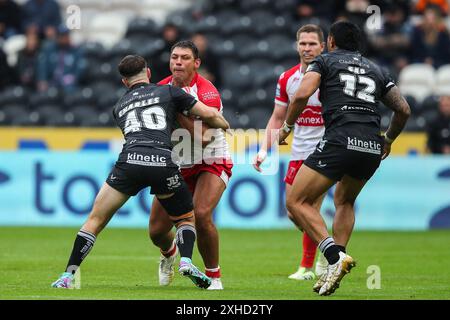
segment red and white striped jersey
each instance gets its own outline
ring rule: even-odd
[[[319,99],[319,88],[309,99],[307,105],[302,113],[297,120],[295,125],[293,141],[292,142],[292,160],[304,160],[314,151],[316,146],[322,137],[325,130],[321,110],[322,110],[321,103]],[[286,108],[298,89],[304,75],[301,71],[301,65],[299,64],[281,74],[278,81],[276,92],[275,103]]]
[[[200,75],[196,73],[189,86],[181,88],[185,91],[206,105],[218,109],[221,113],[224,111],[219,92],[211,82]],[[213,129],[217,131],[214,135],[214,140],[203,149],[200,145],[194,144],[193,153],[195,155],[199,155],[203,154],[205,156],[205,160],[212,159],[230,159],[229,148],[223,130],[217,129]],[[189,156],[181,160],[181,167],[187,167],[192,164]],[[157,83],[163,85],[167,84],[172,85],[173,76],[170,76]]]

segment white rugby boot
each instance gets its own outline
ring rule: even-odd
[[[288,278],[294,280],[303,281],[314,280],[316,277],[314,273],[311,268],[299,267],[298,271],[290,275]]]
[[[175,272],[174,267],[178,252],[177,246],[173,255],[169,257],[165,257],[165,256],[161,254],[160,258],[159,269],[159,284],[162,286],[168,286],[173,280]]]
[[[209,290],[223,290],[223,285],[221,281],[221,278],[211,278],[211,285],[206,289]]]
[[[315,267],[315,272],[316,276],[320,278],[322,274],[327,272],[328,262],[323,254],[320,252],[318,255],[318,256]]]
[[[324,284],[321,287],[319,291],[319,295],[329,295],[335,292],[336,289],[339,288],[340,282],[344,276],[350,272],[352,268],[356,266],[356,261],[350,256],[342,252],[339,252],[340,259],[334,264],[328,266],[328,270],[326,280]]]

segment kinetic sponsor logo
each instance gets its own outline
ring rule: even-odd
[[[362,152],[376,154],[381,154],[381,144],[375,141],[366,141],[359,139],[355,137],[352,138],[348,137],[348,142],[347,149]]]
[[[167,158],[162,156],[156,155],[143,155],[135,152],[133,153],[128,153],[127,156],[127,163],[145,166],[155,166],[162,167],[167,165],[166,162]]]

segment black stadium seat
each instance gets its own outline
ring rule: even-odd
[[[249,66],[245,64],[239,64],[236,63],[232,64],[227,64],[222,65],[222,74],[224,85],[232,89],[237,88],[244,90],[252,87],[253,83],[254,76],[250,72],[251,70]]]
[[[437,111],[439,107],[439,97],[435,95],[431,95],[431,96],[426,97],[421,104],[420,113],[423,113],[428,111],[437,112]]]
[[[241,47],[241,48],[238,52],[239,57],[241,60],[260,59],[269,59],[270,56],[269,45],[266,40],[261,40],[257,41],[253,41]]]
[[[187,34],[191,34],[194,30],[195,32],[195,22],[193,18],[189,9],[185,9],[187,10],[178,10],[171,13],[166,17],[165,23],[167,24],[171,24],[179,27],[181,31]]]
[[[107,50],[105,49],[101,43],[95,42],[86,42],[81,45],[81,48],[83,52],[84,57],[89,60],[90,59],[103,60],[106,54],[107,54]]]
[[[109,110],[105,111],[98,113],[97,117],[98,121],[98,126],[105,127],[112,127],[116,126],[116,124],[112,114],[112,110]]]
[[[252,20],[253,30],[252,30],[255,35],[263,39],[266,37],[269,32],[275,28],[275,22],[276,18],[274,14],[269,11],[263,10],[259,10],[257,11],[253,11],[249,14],[249,18]]]
[[[412,116],[413,115],[418,115],[420,112],[420,106],[416,99],[413,96],[409,95],[404,95],[405,100],[407,101],[411,109]]]
[[[259,60],[254,59],[248,63],[252,74],[254,75],[254,87],[260,88],[267,84],[268,82],[277,81],[277,76],[274,71],[273,64],[269,61],[265,59],[257,59]]]
[[[215,33],[219,32],[220,28],[219,24],[219,20],[216,15],[210,15],[203,17],[201,20],[196,23],[195,27],[195,31],[207,34]]]
[[[291,59],[299,59],[298,53],[296,49],[296,43],[295,38],[292,38],[286,35],[278,34],[273,34],[268,36],[266,40],[268,44],[268,49],[270,56],[270,58],[273,62],[278,61],[283,61]]]
[[[204,8],[207,9],[209,8],[210,12],[217,12],[221,11],[225,9],[231,9],[235,8],[239,6],[239,0],[212,0],[207,2],[208,5]],[[210,6],[210,4],[213,4],[213,6]]]
[[[224,108],[223,114],[229,123],[231,128],[233,129],[240,128],[242,127],[240,119],[240,114],[238,110],[230,106]]]
[[[3,106],[9,104],[26,104],[28,103],[29,91],[30,90],[25,87],[19,86],[15,86],[11,87],[8,87],[1,91],[0,92],[0,106]]]
[[[240,0],[239,3],[242,12],[251,12],[255,10],[263,10],[268,11],[272,10],[272,3],[277,1],[267,0]]]
[[[37,123],[41,125],[50,126],[62,126],[71,125],[70,121],[66,121],[65,117],[65,113],[62,109],[60,105],[54,105],[48,104],[50,105],[42,105],[36,108],[35,111],[37,114],[38,120],[37,118]]]
[[[278,0],[273,2],[273,6],[275,10],[282,14],[287,12],[291,12],[291,13],[295,12],[298,0]]]
[[[233,108],[237,108],[238,100],[239,93],[238,90],[232,90],[228,88],[221,88],[220,93],[221,98],[224,108],[224,109]]]
[[[160,27],[153,19],[149,18],[144,18],[140,17],[142,18],[136,18],[132,19],[128,25],[127,31],[126,33],[126,37],[128,37],[136,35],[154,35],[154,36],[158,35],[161,29]]]
[[[0,109],[0,125],[15,125],[17,126],[22,125],[26,125],[30,124],[29,113],[28,109],[24,105],[12,104],[7,105],[3,105]]]
[[[265,128],[268,121],[271,115],[271,110],[264,106],[251,106],[249,109],[241,113],[239,117],[239,121],[241,125],[241,127],[246,128],[250,128],[261,129]]]
[[[99,96],[98,96],[95,104],[95,108],[100,111],[111,111],[114,106],[117,102],[118,100],[116,96],[116,94],[103,94]]]
[[[231,10],[229,11],[225,11],[221,12],[217,15],[218,21],[220,28],[220,32],[222,36],[227,37],[238,34],[248,34],[253,32],[253,26],[251,18],[248,16],[243,15],[239,15],[236,11]]]
[[[89,127],[94,127],[99,125],[98,117],[98,113],[92,105],[78,105],[80,106],[76,106],[70,110],[69,110],[68,114],[73,116],[73,124],[78,126]]]
[[[30,105],[32,108],[36,108],[43,105],[49,105],[49,104],[62,106],[63,103],[62,94],[59,89],[55,88],[56,87],[52,87],[47,90],[48,91],[34,93],[30,96],[29,101]]]
[[[104,95],[109,95],[114,96],[116,93],[116,91],[120,85],[122,85],[119,81],[115,82],[109,81],[101,81],[94,83],[91,85],[92,91],[93,89],[93,94],[96,99],[101,96]]]
[[[69,109],[76,105],[85,104],[94,104],[96,100],[96,98],[94,95],[93,89],[90,87],[85,87],[79,89],[72,93],[64,95],[64,103],[65,109]]]
[[[261,88],[254,88],[246,93],[246,94],[241,96],[239,100],[239,107],[240,111],[257,106],[262,106],[266,109],[272,108],[273,104],[273,100],[266,90]]]

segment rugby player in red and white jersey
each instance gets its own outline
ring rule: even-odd
[[[205,272],[212,281],[208,290],[222,290],[221,273],[219,263],[219,235],[213,221],[213,211],[217,205],[225,189],[232,174],[232,162],[223,130],[214,130],[210,137],[211,129],[205,124],[201,124],[201,142],[193,143],[194,147],[191,154],[184,155],[180,163],[182,176],[193,194],[193,199],[198,248],[205,266]],[[223,108],[219,93],[212,83],[204,78],[197,72],[201,63],[198,54],[198,50],[192,41],[181,41],[172,46],[170,60],[170,68],[172,75],[162,80],[158,84],[167,84],[182,88],[207,106],[218,109],[221,113]],[[173,279],[174,271],[174,266],[177,250],[174,239],[171,222],[160,203],[155,199],[152,206],[150,220],[150,237],[155,245],[161,249],[161,256],[159,270],[159,285],[169,285]],[[194,119],[180,115],[177,119],[180,125],[189,131],[192,137],[194,133]]]
[[[278,82],[273,113],[267,125],[265,138],[254,161],[254,168],[261,172],[261,164],[265,160],[267,153],[276,137],[276,130],[282,126],[287,113],[287,106],[297,90],[301,82],[308,65],[314,58],[322,53],[325,44],[322,30],[317,25],[309,24],[301,27],[297,32],[297,47],[300,57],[300,63],[280,75]],[[293,182],[299,169],[303,162],[314,150],[324,133],[323,120],[321,114],[321,104],[319,100],[319,89],[310,98],[307,106],[296,122],[292,147],[292,153],[285,179],[286,185],[286,197],[290,194]],[[324,257],[320,254],[314,274],[313,268],[317,245],[307,234],[303,232],[303,254],[298,271],[288,277],[292,280],[312,280],[318,275],[326,271],[327,263]],[[314,205],[319,211],[323,201],[324,195]],[[288,211],[288,216],[299,229],[300,225]]]

